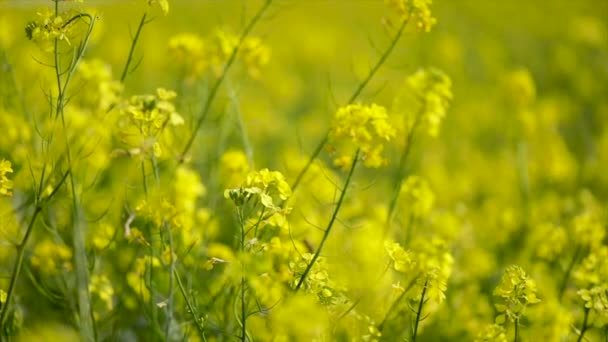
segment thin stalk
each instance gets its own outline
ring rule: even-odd
[[[383,320],[379,326],[378,328],[381,333],[383,329],[390,316],[390,315],[396,308],[399,302],[404,298],[408,291],[412,288],[416,281],[418,277],[417,275],[416,277],[412,279],[412,280],[397,299],[392,303]]]
[[[428,283],[428,279],[425,281],[418,307],[416,315],[416,319],[415,321],[414,328],[412,336],[412,342],[415,342],[417,337],[418,329],[423,306],[425,302],[425,297],[427,289]]]
[[[347,105],[354,103],[368,84],[376,74],[382,65],[384,65],[386,61],[394,49],[401,37],[406,27],[409,20],[405,19],[402,23],[390,44],[370,71],[366,77],[358,86],[347,102]],[[296,190],[304,176],[307,172],[312,164],[316,159],[327,143],[329,138],[329,132],[328,130],[315,148],[312,155],[310,157],[304,167],[297,176],[292,186],[292,191]]]
[[[70,171],[69,177],[72,199],[72,207],[73,241],[74,253],[79,314],[78,318],[79,322],[80,333],[83,339],[88,341],[92,341],[96,340],[91,312],[91,307],[88,280],[88,269],[83,230],[80,214],[79,202],[76,190],[76,184],[74,174]],[[61,79],[61,75],[58,46],[58,38],[55,39],[54,55],[58,92],[56,111],[56,118],[60,116],[65,139],[66,156],[69,170],[73,168],[73,163],[71,155],[68,132],[64,113],[65,97],[71,78],[74,73],[79,62],[84,54],[96,20],[91,15],[84,15],[90,18],[90,22],[86,34],[76,50],[74,58],[71,60],[65,80],[62,85]],[[55,11],[58,16],[58,3],[56,2]]]
[[[38,216],[42,209],[42,206],[36,206],[35,210],[31,218],[29,223],[25,234],[20,244],[16,248],[17,255],[17,259],[14,265],[10,282],[7,292],[6,300],[2,307],[0,314],[0,327],[3,327],[8,313],[8,309],[10,305],[12,299],[16,284],[20,274],[22,268],[25,251],[26,246],[33,230],[34,225]]]
[[[240,297],[241,303],[241,332],[240,341],[245,342],[247,338],[246,323],[247,319],[246,306],[245,293],[246,289],[245,274],[245,266],[242,262],[241,285],[241,293]],[[240,246],[240,250],[243,255],[245,252],[245,239],[246,235],[244,223],[244,219],[243,214],[241,208],[237,208],[241,233]]]
[[[146,23],[147,12],[144,12],[141,19],[134,37],[133,37],[127,59],[121,75],[120,82],[124,83],[129,71],[129,66],[132,61],[135,48],[140,36],[143,27]]]
[[[197,330],[202,341],[206,342],[206,338],[204,332],[204,325],[202,324],[202,320],[198,314],[198,312],[191,299],[188,295],[182,282],[176,267],[175,269],[174,267],[173,272],[176,280],[181,293],[185,301],[189,311],[189,313],[193,316]]]
[[[406,169],[407,162],[411,152],[415,134],[420,123],[421,117],[426,109],[426,105],[424,105],[416,115],[411,128],[406,136],[404,149],[401,155],[395,176],[393,187],[393,191],[389,205],[389,210],[387,216],[387,220],[383,234],[386,236],[390,230],[395,213],[396,207],[403,183],[403,181],[407,174]]]
[[[174,272],[175,266],[174,249],[174,245],[171,227],[165,222],[164,226],[167,230],[169,242],[170,256],[169,293],[167,301],[167,320],[165,328],[165,341],[169,341],[170,328],[173,320],[174,285],[175,279]]]
[[[565,292],[570,276],[571,273],[578,259],[582,249],[581,245],[577,245],[577,247],[565,273],[562,281],[560,287],[558,298],[560,302]]]
[[[516,318],[514,321],[514,342],[516,342],[518,341],[519,333],[519,318]]]
[[[328,224],[318,248],[315,253],[311,261],[307,266],[298,283],[295,289],[295,293],[299,290],[313,266],[316,261],[320,255],[324,245],[328,238],[339,211],[341,207],[358,161],[360,152],[358,148],[353,157],[353,160],[342,190],[340,196],[330,220]]]
[[[583,337],[586,332],[588,328],[588,318],[590,310],[589,308],[585,307],[584,314],[584,318],[580,332],[580,333],[578,337],[577,342],[581,342],[583,339]]]
[[[266,0],[264,4],[251,20],[242,33],[237,44],[230,55],[220,75],[211,88],[201,114],[196,122],[194,126],[194,130],[187,142],[182,152],[178,162],[181,164],[185,161],[185,157],[194,143],[194,141],[198,134],[202,125],[210,111],[211,105],[215,98],[219,89],[232,65],[235,61],[238,53],[244,41],[273,1],[271,0]]]

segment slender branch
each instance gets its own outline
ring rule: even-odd
[[[175,269],[174,267],[173,272],[176,280],[181,293],[185,301],[188,308],[189,313],[193,316],[197,330],[202,341],[206,342],[206,338],[204,332],[204,326],[196,308],[192,302],[191,298],[187,294],[176,267]]]
[[[583,337],[588,328],[588,318],[590,310],[589,308],[585,307],[584,314],[584,318],[580,332],[579,336],[578,337],[577,342],[581,342],[583,339]]]
[[[560,302],[565,292],[570,276],[571,273],[577,261],[582,250],[582,248],[580,244],[578,244],[576,249],[572,258],[564,275],[564,277],[561,283],[559,291],[558,298]]]
[[[42,207],[37,205],[28,225],[26,232],[21,242],[16,249],[17,259],[14,265],[10,282],[6,297],[6,301],[2,306],[0,314],[0,327],[3,327],[7,316],[8,311],[15,288],[17,282],[22,268],[24,256],[25,248],[28,242],[30,237],[33,230],[34,225],[38,216],[42,209]]]
[[[512,341],[516,342],[518,341],[519,333],[519,318],[516,318],[514,321],[514,340]]]
[[[132,61],[135,48],[140,36],[143,27],[146,23],[147,12],[144,12],[141,19],[134,37],[133,37],[127,59],[121,75],[120,82],[124,83],[129,71],[129,66]]]
[[[360,151],[358,148],[353,157],[353,160],[342,190],[340,196],[330,220],[327,227],[324,232],[324,234],[319,246],[310,262],[307,266],[298,283],[295,289],[296,293],[299,290],[320,254],[322,250],[324,245],[328,238],[339,211],[341,207],[347,191],[348,187],[350,183],[359,158]]]
[[[371,80],[376,74],[380,68],[386,61],[394,49],[401,37],[408,23],[408,18],[402,22],[402,23],[387,49],[386,49],[372,69],[371,69],[366,77],[359,85],[349,99],[346,105],[354,103]],[[315,148],[312,154],[305,165],[296,178],[292,186],[292,191],[296,190],[304,176],[307,172],[314,161],[318,156],[328,142],[329,134],[328,130]]]
[[[202,112],[194,126],[194,130],[187,142],[183,150],[179,159],[180,164],[184,162],[186,154],[188,153],[193,144],[195,139],[197,136],[204,121],[209,113],[210,109],[219,89],[232,65],[235,61],[238,53],[242,45],[249,34],[261,18],[264,13],[269,7],[273,0],[267,0],[264,4],[251,20],[242,33],[237,44],[230,55],[220,75],[212,86],[203,108]]]
[[[412,342],[415,342],[417,337],[418,329],[423,306],[425,302],[425,297],[428,285],[428,279],[426,279],[424,284],[419,303],[416,315],[416,321],[415,319],[414,329],[412,337]]]

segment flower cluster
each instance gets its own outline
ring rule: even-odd
[[[334,298],[338,290],[334,281],[330,277],[328,272],[325,258],[319,257],[316,261],[305,280],[303,284],[303,287],[307,293],[311,293],[317,295],[321,303],[329,304]],[[289,267],[294,275],[294,278],[291,285],[295,288],[299,282],[302,275],[312,260],[313,256],[311,253],[305,253],[289,262]]]
[[[401,193],[403,205],[408,207],[413,218],[421,218],[428,214],[432,210],[434,202],[434,194],[426,180],[418,176],[410,176],[405,181],[401,189]]]
[[[416,24],[418,28],[426,32],[430,32],[430,31],[437,21],[432,15],[430,9],[430,5],[432,4],[432,0],[386,0],[387,4],[394,9],[403,20],[408,20],[411,16],[416,20]]]
[[[61,243],[56,243],[48,239],[40,242],[34,247],[33,254],[30,261],[31,265],[45,275],[54,275],[63,271],[70,271],[73,269],[72,260],[72,252],[69,247]]]
[[[113,79],[112,74],[111,66],[98,59],[82,60],[78,66],[78,76],[88,85],[82,88],[82,92],[78,99],[84,106],[103,113],[111,107],[119,102],[121,93],[123,88],[122,84],[118,81]]]
[[[228,188],[233,187],[237,187],[250,170],[250,167],[246,156],[241,150],[227,150],[222,156],[220,160],[220,178],[223,185]]]
[[[262,40],[258,37],[248,36],[241,42],[239,37],[229,31],[220,29],[216,29],[208,38],[204,39],[195,34],[189,33],[185,33],[179,34],[171,38],[169,42],[169,51],[174,57],[177,62],[183,66],[184,70],[189,77],[196,78],[202,76],[206,70],[210,68],[217,77],[222,73],[225,65],[233,53],[235,49],[239,49],[237,57],[244,67],[247,72],[253,77],[259,77],[261,67],[268,63],[270,56],[270,51],[267,46],[263,44]]]
[[[541,302],[537,295],[537,291],[536,282],[528,276],[522,268],[513,264],[507,268],[500,283],[495,289],[493,294],[503,299],[504,303],[494,305],[500,314],[496,318],[496,323],[503,324],[507,318],[513,322],[518,321],[520,317],[524,314],[526,307],[531,304],[535,304]]]
[[[395,111],[405,116],[405,130],[409,133],[419,125],[431,136],[438,136],[440,124],[447,112],[452,97],[451,80],[445,73],[438,69],[432,68],[421,69],[406,78],[404,86],[400,92],[395,98],[393,106]]]
[[[0,196],[11,196],[12,194],[13,183],[7,176],[8,173],[12,173],[13,171],[11,162],[4,159],[0,160]]]
[[[473,342],[507,342],[506,330],[503,326],[496,324],[492,324],[485,327],[477,336]]]
[[[26,26],[25,31],[28,38],[39,45],[41,49],[48,52],[53,48],[53,43],[56,39],[60,41],[64,41],[69,44],[72,33],[76,20],[69,18],[75,18],[75,14],[71,12],[68,12],[57,15],[54,14],[49,8],[37,13],[38,19],[29,22]]]
[[[267,169],[261,169],[263,170],[250,172],[247,176],[245,182],[238,188],[230,189],[226,189],[224,193],[225,198],[229,198],[238,206],[242,206],[253,198],[259,200],[263,207],[273,213],[281,211],[279,204],[274,202],[279,200],[286,201],[291,195],[291,188],[284,178],[283,174],[277,171],[270,171]]]
[[[396,134],[395,130],[389,122],[387,112],[384,107],[374,104],[370,105],[352,104],[338,109],[335,115],[332,127],[329,135],[330,141],[329,149],[333,152],[336,149],[340,149],[334,159],[334,164],[339,167],[346,168],[352,163],[352,159],[355,150],[359,150],[363,161],[364,165],[371,168],[377,168],[385,165],[389,162],[382,155],[385,142],[390,141]]]
[[[176,96],[175,92],[159,88],[155,95],[143,95],[133,96],[127,104],[121,110],[122,118],[119,122],[121,138],[121,141],[131,148],[129,150],[130,155],[142,155],[146,156],[153,153],[157,157],[162,156],[162,149],[160,141],[160,136],[168,125],[175,126],[184,125],[184,120],[176,111],[174,104],[171,102]]]

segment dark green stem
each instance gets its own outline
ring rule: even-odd
[[[585,333],[588,328],[588,318],[590,310],[589,308],[585,307],[584,314],[584,318],[578,339],[577,338],[577,342],[581,342]]]
[[[416,316],[412,338],[412,342],[415,342],[417,337],[418,329],[423,306],[425,302],[425,297],[427,289],[428,283],[428,279],[426,279],[424,284],[419,303],[417,311]]]
[[[516,318],[514,321],[514,342],[516,342],[518,341],[519,333],[519,318]]]
[[[314,255],[311,261],[307,266],[298,283],[295,289],[296,293],[299,290],[320,254],[322,250],[324,245],[328,238],[339,211],[342,205],[346,193],[354,172],[356,166],[359,158],[360,151],[358,149],[354,154],[352,163],[338,201],[335,208],[327,227],[324,232],[324,234],[319,246]]]
[[[134,37],[132,41],[127,59],[121,75],[120,82],[124,83],[129,71],[130,64],[132,61],[135,48],[140,36],[143,27],[146,23],[147,12],[144,12],[141,19]]]

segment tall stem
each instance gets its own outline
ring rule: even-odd
[[[428,279],[426,279],[424,284],[417,310],[413,333],[412,336],[412,342],[415,342],[417,337],[418,329],[423,306],[425,302],[425,297],[427,289],[428,283]]]
[[[296,293],[299,290],[320,254],[327,239],[328,238],[339,211],[342,205],[346,193],[354,172],[356,166],[359,158],[360,150],[358,149],[354,154],[352,163],[336,206],[327,227],[326,228],[322,239],[319,246],[310,262],[307,266],[298,283],[295,289]]]
[[[585,333],[588,328],[587,322],[588,324],[588,318],[590,309],[586,307],[585,306],[584,314],[584,318],[580,332],[577,342],[581,342]]]
[[[144,25],[146,24],[147,12],[144,12],[141,19],[137,29],[135,35],[132,40],[128,56],[124,67],[121,75],[120,82],[123,84],[129,72],[130,63],[132,62],[134,51]]]
[[[516,342],[518,341],[519,329],[519,318],[516,318],[514,321],[514,342]]]

